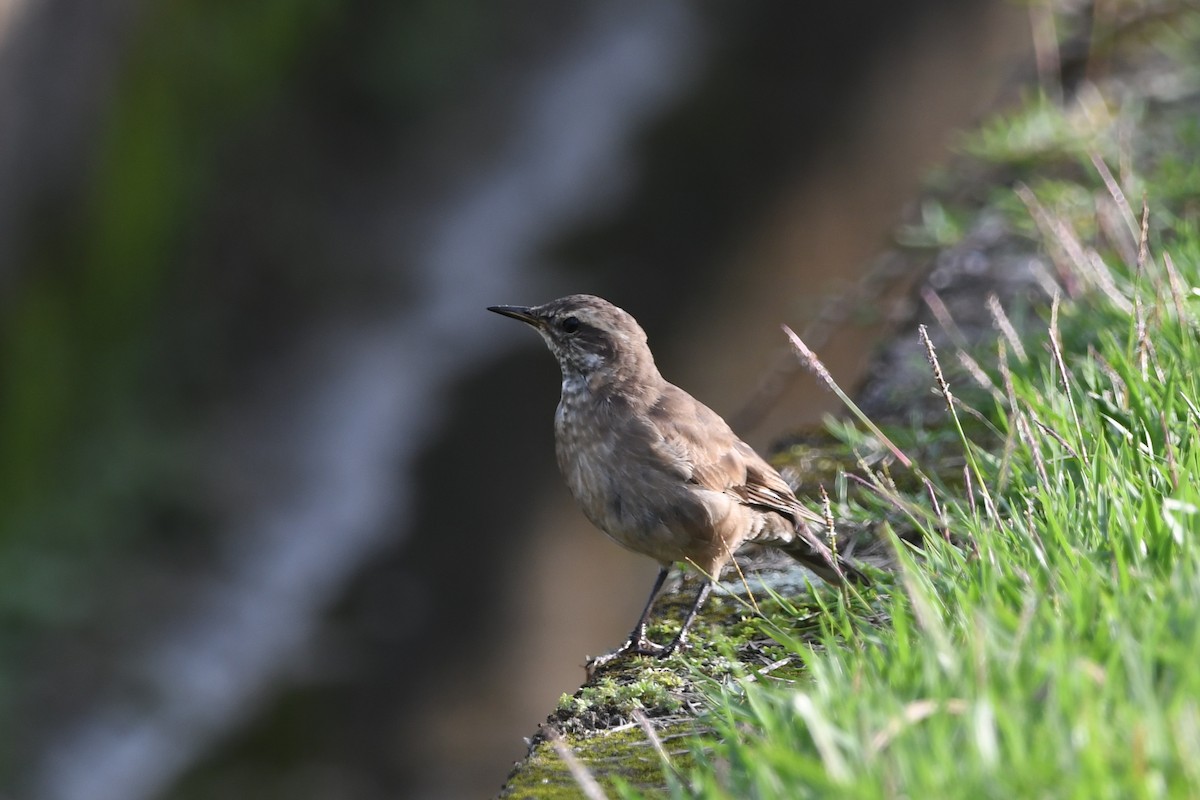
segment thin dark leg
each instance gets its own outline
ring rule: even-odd
[[[655,601],[670,571],[670,566],[660,569],[642,614],[626,642],[620,647],[609,653],[590,659],[587,665],[589,680],[597,669],[626,654],[659,655],[663,654],[665,648],[650,641],[646,636],[646,627]]]
[[[679,633],[672,643],[660,654],[664,657],[670,655],[684,644],[689,629],[707,598],[712,588],[712,581],[705,581],[698,593],[695,600],[686,617]]]
[[[630,635],[628,644],[637,648],[650,644],[646,637],[646,628],[656,599],[670,571],[670,567],[661,567],[652,588],[643,611],[638,621]],[[653,649],[657,646],[653,646],[645,649]]]

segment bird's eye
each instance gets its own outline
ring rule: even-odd
[[[569,334],[577,331],[580,326],[580,322],[575,316],[569,316],[560,321],[560,327],[562,331]]]

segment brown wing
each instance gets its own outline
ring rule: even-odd
[[[799,503],[792,490],[775,469],[768,464],[743,442],[739,441],[737,445],[742,451],[747,463],[747,474],[744,489],[747,504],[770,509],[794,519],[798,527],[807,522],[823,525],[825,520]]]
[[[710,490],[729,493],[746,505],[776,512],[802,526],[804,521],[822,523],[821,517],[802,506],[782,477],[751,448],[739,439],[720,416],[675,386],[667,384],[650,414],[661,440],[657,449],[672,460],[684,480]]]
[[[823,525],[823,518],[802,506],[782,477],[751,448],[736,436],[721,417],[678,388],[668,384],[650,413],[660,439],[655,450],[673,464],[680,478],[701,487],[728,494],[747,506],[777,513],[792,523],[796,536],[787,544],[782,540],[779,545],[830,581],[843,581],[846,574],[861,575],[858,570],[834,555],[830,549],[814,532],[814,525]]]

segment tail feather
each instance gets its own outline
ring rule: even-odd
[[[796,535],[790,541],[779,542],[776,546],[829,583],[838,584],[849,582],[860,585],[869,585],[873,582],[863,568],[868,566],[884,570],[893,569],[895,560],[891,547],[873,531],[866,528],[852,528],[839,530],[836,542],[831,542],[823,531],[818,532],[815,525],[800,522],[796,526]]]
[[[827,549],[825,553],[814,553],[812,547],[802,539],[797,539],[792,545],[779,548],[828,583],[838,585],[844,584],[848,582],[865,586],[872,582],[869,576],[853,562],[840,554],[835,554]]]

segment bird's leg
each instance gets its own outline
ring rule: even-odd
[[[691,625],[698,614],[712,588],[713,582],[710,580],[706,580],[699,591],[694,602],[687,615],[678,634],[669,646],[660,653],[660,657],[667,657],[683,646],[685,642],[687,633]]]
[[[663,648],[649,640],[646,635],[646,629],[654,603],[670,571],[670,566],[661,567],[652,588],[643,611],[622,650],[643,654],[655,655],[661,652]]]
[[[643,611],[625,643],[615,650],[589,660],[586,666],[589,676],[598,668],[626,654],[645,655],[661,655],[664,651],[664,647],[649,640],[646,635],[646,629],[653,605],[670,571],[669,565],[660,568]]]

